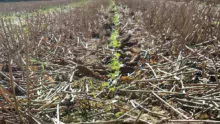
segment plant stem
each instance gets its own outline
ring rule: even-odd
[[[27,92],[28,107],[28,112],[30,112],[30,82],[29,79],[30,81],[29,72],[30,74],[29,69],[29,59],[28,52],[29,54],[28,49],[27,35],[28,34],[24,33],[25,46],[25,50],[26,62],[26,78]]]
[[[14,82],[12,73],[12,69],[11,62],[12,60],[9,52],[8,57],[9,63],[8,61],[9,68],[8,66],[9,70],[10,81],[12,92],[13,92],[13,96],[15,104],[15,109],[19,117],[20,123],[24,122],[22,120],[22,118],[18,108],[18,104],[16,96]]]

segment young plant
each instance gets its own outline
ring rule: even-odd
[[[119,18],[119,13],[118,15],[117,10],[116,8],[115,14],[113,20],[115,26],[118,26]]]
[[[121,46],[121,45],[117,38],[118,38],[119,34],[119,32],[117,28],[119,23],[119,15],[117,11],[117,8],[113,0],[112,7],[113,5],[114,15],[113,20],[115,28],[112,33],[110,37],[110,41],[111,41],[109,45],[114,49],[114,56],[112,58],[110,64],[109,62],[109,66],[112,72],[108,75],[110,79],[112,82],[109,83],[109,87],[111,91],[114,91],[115,90],[115,86],[111,85],[117,83],[118,77],[119,75],[120,77],[120,70],[121,62],[119,61],[120,53],[117,52],[119,47]],[[116,83],[113,83],[114,82]]]
[[[117,39],[118,35],[118,30],[114,30],[111,35],[110,40],[111,40],[110,45],[111,47],[116,48],[120,47],[121,45],[118,41]]]

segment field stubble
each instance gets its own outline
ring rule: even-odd
[[[0,2],[0,13],[4,13],[6,14],[10,12],[15,12],[15,13],[24,11],[28,12],[35,11],[39,9],[51,7],[56,6],[60,6],[69,4],[74,2],[78,2],[81,0],[41,0],[39,1],[29,1],[13,2]]]
[[[49,13],[45,14],[39,13],[34,17],[25,19],[25,25],[21,24],[15,25],[11,24],[10,20],[6,21],[3,18],[1,23],[0,42],[1,62],[0,85],[0,100],[2,121],[16,121],[17,117],[13,119],[9,118],[15,116],[10,113],[15,113],[12,108],[19,106],[17,111],[24,122],[28,123],[32,122],[49,123],[60,121],[66,123],[89,122],[96,121],[96,123],[172,123],[188,122],[205,123],[207,122],[218,123],[219,115],[219,73],[220,69],[219,58],[220,21],[219,14],[220,9],[214,4],[202,4],[198,2],[177,2],[161,0],[116,0],[118,19],[119,24],[117,26],[119,35],[117,38],[120,44],[117,51],[120,55],[119,59],[122,64],[120,68],[120,75],[114,90],[110,90],[108,84],[109,79],[108,74],[112,72],[109,66],[110,60],[114,57],[112,50],[107,46],[111,42],[110,37],[112,32],[115,27],[113,18],[115,14],[113,7],[109,7],[109,0],[96,0],[85,6],[73,8],[72,10],[64,13],[60,12]],[[9,81],[15,84],[15,92],[17,100],[16,105],[14,102],[12,86],[10,86]],[[12,64],[12,70],[13,74],[10,73],[10,66]]]

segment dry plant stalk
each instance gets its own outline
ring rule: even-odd
[[[13,94],[14,101],[15,105],[15,110],[17,113],[18,114],[20,123],[24,122],[23,121],[21,113],[19,111],[19,107],[18,109],[19,106],[16,96],[14,83],[13,78],[12,68],[11,63],[12,62],[11,57],[9,52],[8,58],[9,64],[8,62],[9,67],[7,68],[9,68],[10,82],[11,87]]]
[[[26,63],[26,79],[27,91],[27,95],[28,107],[28,111],[30,114],[30,79],[29,72],[30,74],[29,65],[29,57],[28,53],[29,55],[28,47],[28,43],[27,34],[28,33],[24,32],[24,37],[25,45],[25,49]]]
[[[13,78],[12,65],[11,66],[12,62],[12,60],[11,56],[12,58],[12,53],[13,53],[12,49],[10,45],[10,43],[8,40],[4,42],[7,42],[7,46],[8,50],[7,48],[8,62],[8,67],[10,80],[10,84],[13,95],[14,103],[15,107],[15,111],[16,111],[19,117],[19,119],[22,124],[23,121],[21,120],[23,120],[20,112],[19,111],[19,105],[17,101],[15,90],[15,87]],[[1,22],[2,22],[4,34],[7,34],[7,32],[5,28],[5,26],[6,26],[4,21],[2,18]],[[10,32],[9,28],[8,31]]]
[[[43,14],[38,12],[36,17],[26,18],[25,22],[20,18],[20,25],[16,26],[9,19],[2,29],[6,29],[0,48],[1,52],[10,45],[4,44],[9,42],[13,48],[13,52],[10,59],[16,61],[20,56],[21,62],[19,67],[22,68],[25,64],[26,72],[21,73],[16,62],[11,64],[16,70],[11,72],[14,83],[27,88],[25,94],[29,97],[17,100],[21,107],[20,112],[25,114],[28,107],[28,114],[23,116],[24,122],[29,121],[28,115],[34,121],[41,123],[41,121],[57,121],[67,123],[71,122],[102,123],[122,123],[129,119],[134,122],[154,123],[152,118],[156,117],[162,120],[189,118],[198,119],[206,114],[211,118],[217,118],[219,107],[219,91],[215,89],[218,85],[215,81],[211,81],[206,77],[219,78],[219,59],[217,50],[219,45],[219,25],[211,24],[215,20],[219,21],[218,16],[219,10],[216,10],[214,5],[199,7],[197,2],[168,2],[164,0],[116,0],[118,6],[119,24],[119,35],[118,40],[122,43],[119,49],[120,55],[120,59],[123,65],[120,69],[122,75],[119,79],[114,92],[108,92],[108,87],[105,83],[108,79],[107,74],[111,71],[106,66],[113,54],[109,48],[106,48],[113,28],[112,21],[113,12],[107,9],[106,1],[101,0],[92,2],[86,6],[74,8],[70,11],[66,12],[58,12]],[[194,77],[201,70],[200,82],[195,82]],[[10,98],[5,98],[8,104],[1,104],[5,108],[10,107]],[[212,54],[216,58],[215,62],[209,61],[213,58]],[[28,28],[28,32],[24,32],[24,28]],[[217,46],[215,50],[213,48],[213,43]],[[8,56],[2,55],[6,61]],[[204,60],[207,64],[203,65]],[[197,65],[193,65],[195,61]],[[57,110],[57,117],[55,114]]]

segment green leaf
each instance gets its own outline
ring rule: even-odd
[[[111,61],[110,65],[109,63],[111,69],[115,71],[119,70],[120,68],[121,63],[119,61],[117,58],[112,58]]]
[[[96,98],[96,93],[94,92],[92,92],[93,98]]]
[[[124,114],[123,112],[117,112],[115,115],[117,118]]]
[[[35,63],[40,62],[39,60],[34,59],[30,60]]]
[[[44,69],[44,64],[45,63],[41,62],[41,65],[43,72],[45,68]]]
[[[120,57],[120,53],[115,53],[115,57],[118,59]]]
[[[110,90],[111,91],[115,92],[113,91],[115,91],[115,87],[111,87]]]
[[[103,84],[102,82],[102,87],[108,87],[109,85],[109,83],[108,82],[104,82]]]
[[[93,84],[92,80],[90,78],[89,83],[92,87],[94,87]]]
[[[109,78],[114,79],[119,75],[120,71],[118,70],[114,72],[109,74],[108,77],[111,77]]]

